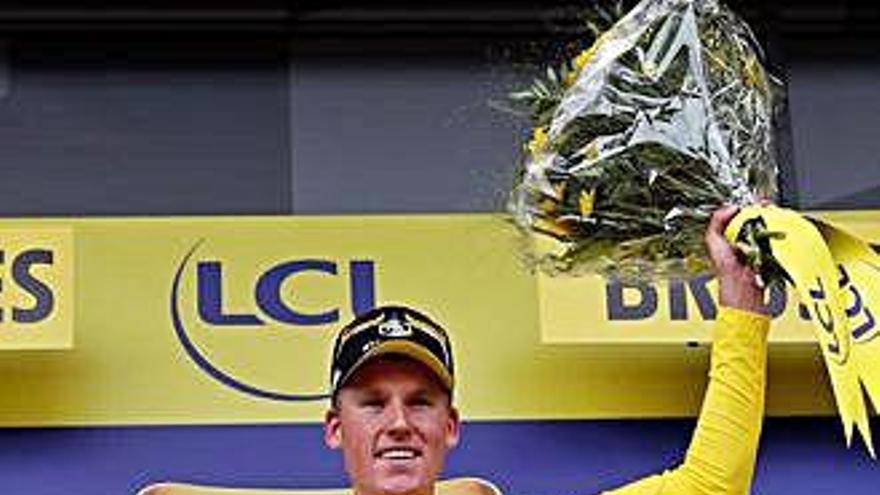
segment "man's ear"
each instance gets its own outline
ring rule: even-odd
[[[332,449],[339,449],[342,444],[342,436],[341,423],[338,412],[335,408],[331,408],[325,413],[324,430],[324,441],[327,446]]]
[[[446,431],[446,444],[447,448],[454,448],[459,442],[461,426],[459,413],[456,408],[450,405],[449,410],[449,416],[447,420]]]

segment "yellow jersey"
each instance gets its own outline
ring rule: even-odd
[[[606,493],[606,495],[738,495],[749,493],[753,474],[763,416],[766,375],[767,334],[769,329],[769,317],[729,308],[721,308],[714,332],[708,386],[697,425],[683,463],[678,467],[657,475],[650,476]]]

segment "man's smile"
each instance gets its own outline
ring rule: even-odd
[[[422,453],[419,449],[412,447],[396,446],[394,447],[388,447],[377,450],[374,456],[375,458],[385,460],[412,460],[421,457]]]

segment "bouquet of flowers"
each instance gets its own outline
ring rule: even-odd
[[[762,66],[762,54],[748,26],[731,11],[715,0],[644,0],[599,37],[592,46],[558,69],[551,69],[529,89],[511,96],[528,107],[533,125],[532,139],[525,148],[524,165],[509,201],[509,209],[529,239],[528,258],[548,273],[598,272],[625,278],[650,278],[655,275],[687,275],[706,270],[708,264],[702,238],[710,214],[723,203],[748,204],[776,195],[776,167],[772,129],[778,85]]]
[[[711,213],[724,203],[747,205],[775,196],[777,171],[772,133],[778,85],[763,66],[761,52],[748,26],[717,0],[643,0],[599,37],[590,48],[514,97],[528,106],[534,128],[519,177],[510,197],[509,210],[529,241],[528,258],[542,270],[551,274],[601,273],[613,277],[638,280],[695,274],[710,268],[702,239]],[[875,405],[880,403],[880,326],[880,256],[869,244],[823,221],[783,208],[744,207],[725,234],[742,248],[748,262],[767,283],[792,283],[814,325],[814,333],[822,351],[848,442],[857,427],[873,455],[864,389]]]

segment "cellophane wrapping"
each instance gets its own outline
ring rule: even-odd
[[[775,196],[777,171],[773,128],[781,87],[764,67],[760,49],[748,25],[724,5],[714,0],[644,0],[597,38],[593,45],[558,70],[552,69],[529,90],[512,96],[528,103],[533,126],[532,138],[524,148],[523,165],[509,200],[509,211],[526,236],[525,254],[529,263],[550,274],[600,273],[622,279],[646,280],[657,277],[688,276],[705,271],[709,265],[702,236],[712,212],[723,204],[748,204]]]

